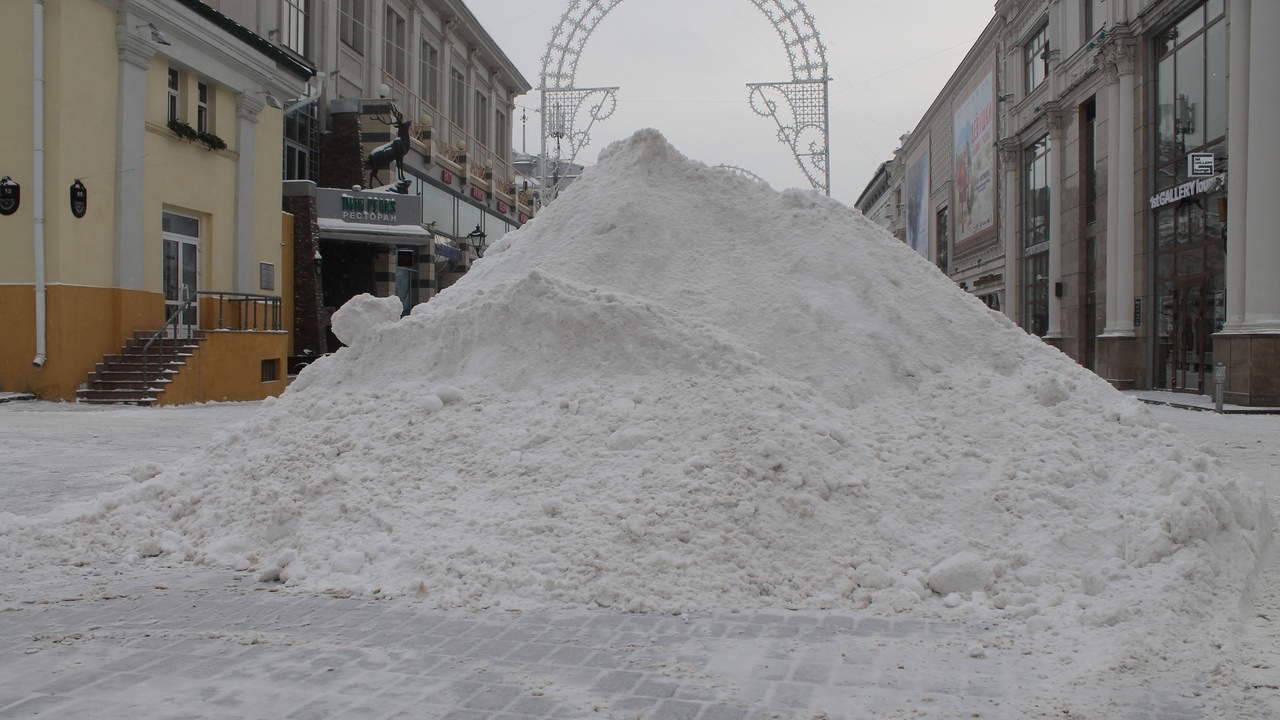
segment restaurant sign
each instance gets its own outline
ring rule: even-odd
[[[319,217],[339,220],[349,223],[384,225],[416,225],[421,223],[421,199],[417,196],[380,192],[346,191],[319,187],[316,192],[317,213]]]

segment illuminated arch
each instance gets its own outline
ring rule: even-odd
[[[779,140],[791,149],[796,162],[813,187],[830,195],[829,82],[825,49],[810,13],[800,0],[748,0],[770,21],[781,40],[789,60],[792,77],[791,81],[748,84],[750,108],[758,115],[775,120]],[[609,118],[616,109],[618,87],[578,88],[575,77],[584,48],[594,30],[622,0],[572,0],[554,29],[543,58],[540,84],[542,153],[541,178],[544,202],[549,202],[558,192],[563,169],[572,165],[580,150],[590,143],[590,132],[595,123]]]

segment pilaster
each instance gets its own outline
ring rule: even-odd
[[[137,291],[145,289],[144,185],[147,79],[151,59],[156,53],[155,43],[134,33],[129,15],[121,11],[116,29],[119,81],[117,106],[113,274],[115,287]]]
[[[236,174],[235,235],[233,250],[234,284],[236,292],[251,293],[257,291],[255,267],[255,204],[256,126],[259,114],[265,106],[264,102],[256,96],[245,93],[236,93],[237,143],[238,156]]]

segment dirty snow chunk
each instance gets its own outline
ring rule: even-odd
[[[347,346],[359,344],[368,339],[374,329],[380,325],[397,321],[402,314],[403,306],[398,297],[378,298],[366,293],[352,298],[333,314],[331,328],[337,338]]]
[[[945,595],[955,592],[965,593],[983,591],[993,580],[993,574],[988,564],[974,553],[965,551],[940,562],[931,569],[928,575],[928,585],[935,592],[941,595]]]

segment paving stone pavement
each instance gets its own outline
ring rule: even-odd
[[[760,611],[675,617],[586,610],[525,612],[437,610],[409,600],[348,599],[295,592],[217,570],[185,569],[171,573],[61,575],[40,580],[0,575],[0,718],[135,718],[160,720],[374,718],[421,718],[433,720],[627,718],[674,720],[727,720],[875,718],[1083,718],[1052,681],[1054,660],[1004,642],[998,628],[843,611],[815,612]],[[1163,720],[1206,717],[1203,704],[1184,688],[1145,688],[1117,697],[1105,717]]]

